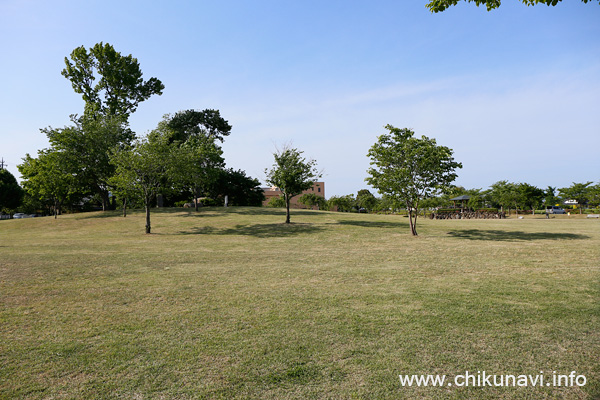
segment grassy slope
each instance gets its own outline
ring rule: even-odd
[[[0,398],[146,398],[254,398],[259,399],[320,398],[482,398],[600,398],[600,225],[597,220],[557,218],[553,219],[420,221],[420,238],[409,237],[406,217],[294,211],[291,226],[285,226],[283,212],[269,209],[231,208],[194,211],[163,211],[152,214],[154,235],[143,235],[143,213],[135,213],[124,219],[114,212],[0,222]],[[397,374],[460,374],[466,371],[502,374],[537,374],[541,369],[550,381],[551,372],[585,374],[589,380],[585,388],[402,388]]]

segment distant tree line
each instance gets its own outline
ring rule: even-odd
[[[581,214],[587,209],[595,209],[600,208],[600,183],[593,185],[593,182],[575,183],[568,187],[560,188],[549,186],[545,189],[538,188],[527,183],[517,183],[504,181],[495,182],[489,189],[467,189],[461,186],[451,185],[442,194],[423,200],[421,204],[421,210],[432,210],[440,208],[450,208],[455,205],[450,199],[465,195],[471,196],[465,205],[469,208],[475,210],[487,208],[494,208],[502,211],[519,213],[532,212],[536,210],[544,210],[546,206],[557,205]],[[406,211],[406,206],[393,200],[388,196],[377,197],[367,189],[362,189],[355,195],[332,196],[327,200],[320,197],[319,204],[319,210],[335,210],[343,212],[373,212]],[[563,204],[567,200],[575,201],[577,204]],[[301,200],[304,195],[298,201],[303,204]]]

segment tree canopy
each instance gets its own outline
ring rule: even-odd
[[[385,128],[389,132],[378,137],[377,142],[370,148],[368,155],[371,159],[371,167],[368,171],[370,177],[364,179],[380,192],[405,205],[409,213],[410,228],[413,235],[417,235],[416,225],[419,206],[420,201],[438,194],[442,189],[448,187],[457,177],[455,170],[462,167],[461,163],[454,161],[453,152],[450,148],[438,145],[435,140],[424,136],[420,138],[414,137],[414,131],[407,128],[400,129],[388,124]]]
[[[85,104],[85,113],[91,115],[100,114],[125,117],[125,119],[136,110],[139,104],[155,94],[161,95],[164,87],[161,81],[154,77],[144,81],[138,60],[131,55],[123,56],[112,45],[100,42],[88,50],[83,46],[74,49],[69,58],[65,57],[66,67],[62,70],[61,74],[71,81],[72,86],[76,93],[81,94]]]
[[[21,204],[24,193],[22,189],[19,185],[15,177],[7,170],[3,168],[0,168],[0,211],[5,210],[14,210]]]
[[[321,174],[316,168],[316,160],[306,160],[302,155],[303,152],[296,149],[285,146],[281,151],[277,151],[274,155],[275,162],[270,170],[265,170],[267,177],[267,183],[278,187],[281,191],[286,204],[286,223],[290,223],[290,199],[295,196],[312,187],[316,179],[320,178]]]
[[[218,140],[223,143],[224,137],[230,134],[232,127],[225,119],[221,117],[219,110],[207,109],[200,111],[191,109],[177,112],[174,116],[167,115],[166,119],[168,120],[167,125],[171,129],[172,135],[170,140],[183,142],[187,141],[190,137],[197,136],[204,136],[212,140]]]
[[[425,6],[432,12],[441,12],[452,6],[457,5],[460,0],[432,0]],[[478,6],[485,5],[488,11],[497,8],[501,5],[501,0],[465,0],[468,2],[474,2]],[[523,3],[529,6],[540,4],[544,4],[548,6],[554,6],[563,0],[519,0]],[[595,0],[580,0],[584,3],[592,2]]]

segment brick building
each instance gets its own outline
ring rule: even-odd
[[[318,196],[325,198],[325,193],[324,182],[315,182],[312,188],[309,189],[302,192],[302,194],[295,196],[290,199],[290,208],[308,208],[303,205],[298,203],[298,199],[304,194],[314,193]],[[279,188],[275,187],[267,187],[269,188],[262,187],[265,197],[265,201],[263,202],[263,206],[268,205],[270,199],[274,197],[278,197],[282,194]]]

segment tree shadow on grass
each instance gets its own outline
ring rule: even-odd
[[[208,226],[195,228],[190,231],[183,231],[178,233],[185,235],[232,235],[251,236],[259,238],[265,238],[288,237],[300,235],[318,233],[324,228],[310,224],[294,223],[289,224],[281,223],[276,224],[264,224],[242,225],[238,225],[234,228],[220,229]]]
[[[365,221],[343,220],[335,223],[334,224],[355,226],[359,227],[374,228],[390,228],[397,229],[405,226],[409,224],[402,222],[395,222],[373,221]]]
[[[493,241],[523,241],[546,240],[576,240],[589,239],[590,237],[586,235],[567,233],[530,232],[493,230],[478,230],[472,229],[470,230],[459,230],[448,232],[448,235],[456,238],[472,240]]]

